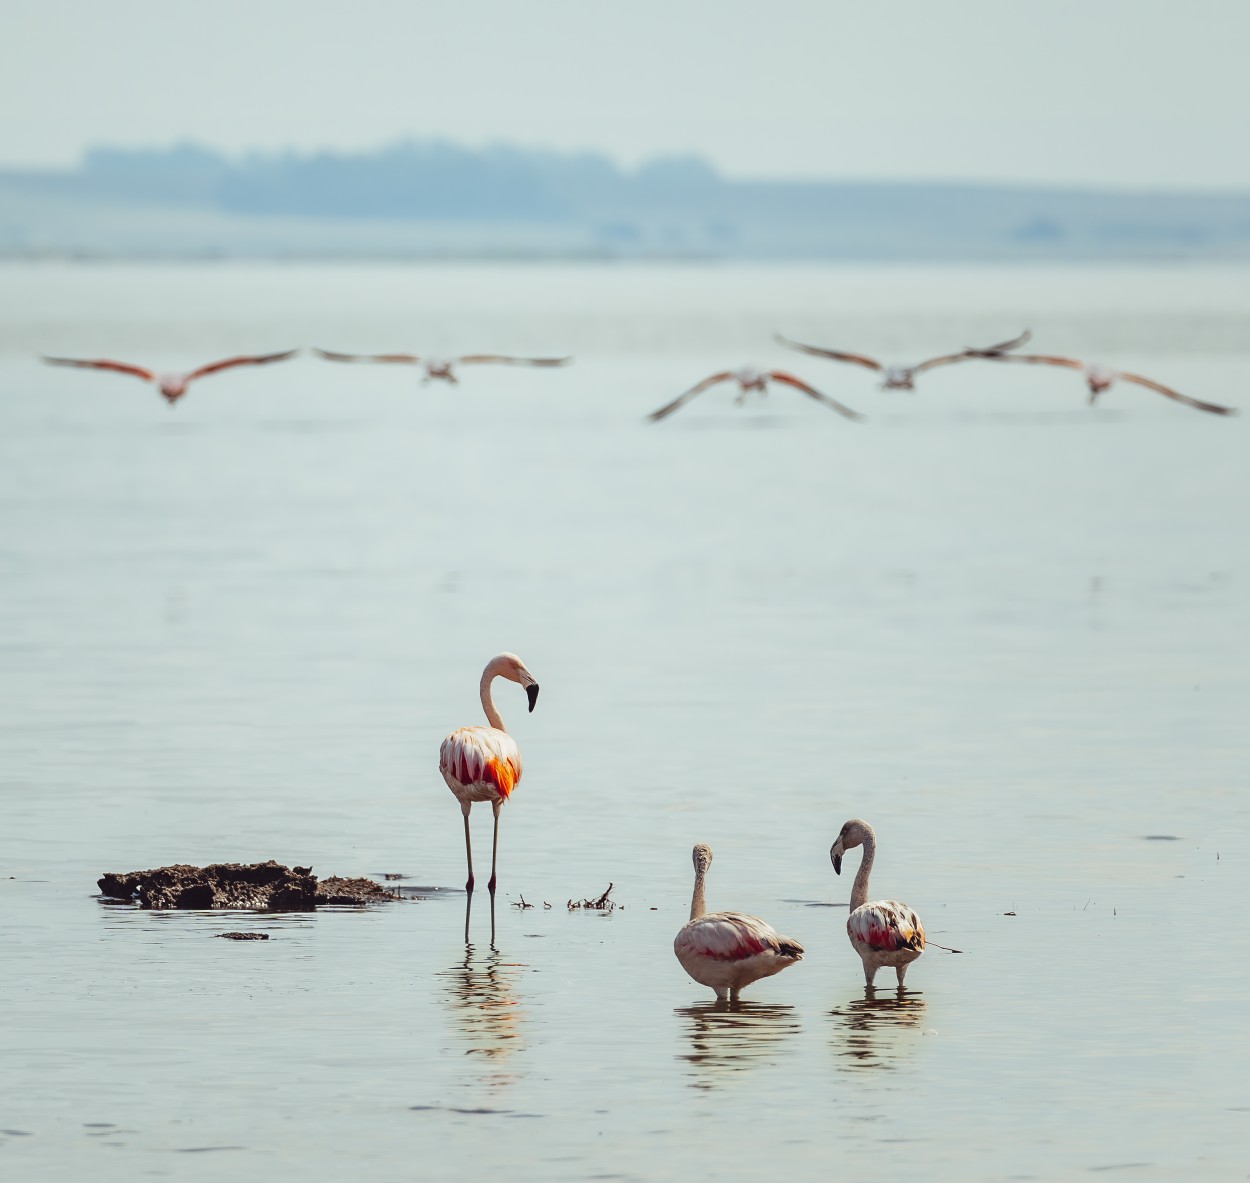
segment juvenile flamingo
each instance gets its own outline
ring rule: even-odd
[[[732,371],[724,371],[711,375],[648,416],[651,421],[658,421],[668,416],[706,389],[721,382],[731,380],[737,382],[740,390],[734,404],[741,405],[749,392],[754,391],[764,394],[770,381],[784,384],[797,389],[846,417],[855,420],[864,418],[860,414],[815,389],[788,372],[780,370],[762,371],[747,367]]]
[[[1230,415],[1237,413],[1235,409],[1194,399],[1143,376],[1117,370],[1097,364],[1086,363],[1077,359],[1052,355],[1011,355],[989,354],[990,360],[1020,363],[1050,365],[1082,371],[1089,391],[1089,405],[1094,405],[1099,395],[1106,391],[1118,380],[1136,384],[1161,394],[1170,399],[1213,414]]]
[[[296,349],[269,354],[237,356],[207,364],[189,372],[181,373],[159,373],[137,365],[104,359],[91,360],[43,356],[42,360],[49,364],[106,370],[133,375],[156,385],[161,395],[173,406],[186,392],[188,385],[194,380],[230,368],[243,365],[259,365],[286,360],[296,355],[300,350]]]
[[[786,347],[812,355],[859,365],[882,373],[881,389],[914,391],[914,378],[922,372],[944,365],[977,358],[995,358],[1026,343],[1032,335],[1026,330],[1016,338],[980,349],[967,348],[959,352],[934,357],[912,366],[887,366],[873,358],[860,354],[804,344],[776,334],[776,340]]]
[[[543,367],[561,366],[571,362],[573,357],[543,358],[528,358],[488,354],[466,355],[450,359],[431,357],[424,359],[417,355],[403,353],[375,355],[359,355],[316,349],[315,353],[324,359],[340,362],[390,363],[424,365],[423,384],[433,380],[444,380],[452,384],[459,384],[453,366],[468,364],[504,364]]]
[[[679,962],[693,980],[714,990],[719,1001],[737,1000],[742,988],[759,979],[775,974],[801,960],[804,950],[798,942],[780,935],[762,919],[734,912],[705,913],[704,879],[712,861],[712,849],[704,843],[693,847],[695,881],[689,922],[680,929],[674,940],[674,951]]]
[[[835,872],[840,875],[843,856],[847,850],[863,845],[863,858],[852,888],[847,930],[851,944],[862,960],[867,984],[872,987],[876,971],[883,966],[892,966],[896,971],[898,986],[902,988],[908,965],[922,954],[925,944],[925,933],[917,914],[908,906],[893,900],[867,902],[869,878],[875,854],[876,836],[872,826],[859,818],[845,822],[829,853]]]
[[[492,871],[488,886],[493,901],[496,885],[496,865],[500,809],[521,778],[521,763],[517,744],[507,732],[491,697],[491,684],[496,677],[504,677],[525,687],[531,713],[538,698],[539,686],[519,657],[510,653],[501,653],[487,663],[480,680],[480,698],[489,725],[464,727],[452,732],[442,742],[440,750],[440,770],[450,790],[460,802],[463,816],[468,872],[466,892],[474,891],[474,881],[469,824],[470,809],[473,802],[491,802],[494,816],[494,830],[492,850]]]

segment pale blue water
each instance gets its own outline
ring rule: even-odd
[[[1116,1166],[1116,1177],[1244,1178],[1250,1169],[1250,938],[1241,919],[1250,886],[1246,420],[1209,417],[1123,387],[1092,412],[1074,374],[972,364],[930,374],[915,396],[878,393],[870,375],[771,347],[773,329],[907,360],[1033,328],[1036,346],[1131,366],[1201,397],[1250,408],[1250,276],[1236,269],[1039,270],[524,267],[357,268],[9,266],[0,272],[0,657],[0,1163],[7,1178],[677,1178],[1075,1178]],[[451,891],[371,911],[292,916],[139,913],[94,898],[101,871],[270,856],[329,874],[401,873]],[[513,686],[497,693],[526,765],[502,826],[497,951],[480,892],[465,952],[461,819],[435,767],[441,736],[478,718],[477,673],[502,648],[520,652],[544,687],[534,715]],[[40,367],[34,353],[111,354],[170,366],[299,343],[345,350],[575,352],[567,371],[475,369],[453,390],[400,368],[335,366],[309,359],[206,379],[175,409],[129,378]],[[715,847],[708,903],[758,913],[808,947],[804,963],[751,989],[741,1014],[717,1013],[670,953],[689,904],[692,843]],[[873,893],[907,900],[953,956],[932,948],[908,975],[913,992],[866,997],[827,851],[842,821],[859,814],[880,832]],[[783,390],[741,409],[721,390],[655,427],[643,415],[710,371],[745,363],[786,365],[872,417],[857,426]],[[623,908],[605,917],[566,909],[611,882]],[[239,927],[270,932],[265,944],[210,939]],[[476,812],[478,860],[489,854],[489,812]]]

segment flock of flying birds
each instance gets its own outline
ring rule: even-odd
[[[981,348],[967,348],[933,357],[911,366],[887,365],[867,355],[793,341],[778,334],[777,343],[808,355],[854,365],[880,373],[882,390],[914,391],[917,376],[937,367],[975,360],[1060,367],[1080,371],[1085,379],[1091,405],[1117,381],[1138,385],[1180,403],[1217,415],[1236,414],[1233,408],[1196,399],[1146,377],[1073,358],[1049,354],[1028,354],[1015,352],[1032,337],[1028,329],[1014,339]],[[161,373],[142,366],[106,359],[43,357],[48,364],[86,368],[129,374],[153,385],[171,405],[185,395],[191,382],[209,375],[244,365],[262,365],[289,360],[302,351],[295,349],[280,352],[237,356],[212,362],[187,372]],[[649,415],[651,421],[663,420],[705,391],[723,382],[735,382],[739,388],[736,403],[741,404],[752,391],[764,394],[771,383],[793,388],[850,420],[860,420],[864,416],[786,370],[743,368],[713,373]],[[456,366],[495,364],[552,367],[570,364],[572,357],[537,358],[490,354],[469,354],[454,358],[424,357],[411,353],[353,354],[317,349],[311,351],[322,359],[343,363],[389,363],[423,367],[422,383],[437,379],[457,385]]]
[[[494,815],[490,891],[493,944],[500,811],[521,779],[519,746],[507,731],[492,698],[492,682],[501,677],[524,687],[531,713],[539,697],[539,684],[517,655],[504,652],[489,660],[480,677],[479,696],[488,724],[458,728],[444,739],[440,748],[440,772],[462,809],[468,871],[465,941],[468,935],[474,880],[469,818],[473,803],[490,803]],[[744,987],[801,961],[805,949],[797,941],[781,935],[760,918],[730,911],[706,912],[705,879],[712,860],[711,848],[701,843],[693,848],[695,876],[690,918],[673,939],[676,958],[693,980],[714,990],[718,1001],[736,1001]],[[868,884],[877,846],[873,827],[861,819],[850,819],[843,826],[829,853],[835,872],[840,875],[845,852],[861,845],[864,853],[852,889],[847,931],[852,947],[861,959],[868,987],[880,968],[893,968],[901,991],[908,966],[923,953],[927,937],[914,909],[894,900],[868,900]]]

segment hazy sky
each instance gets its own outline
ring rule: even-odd
[[[6,0],[0,20],[0,164],[68,164],[89,144],[158,145],[189,138],[235,153],[252,148],[366,148],[404,136],[443,137],[477,146],[497,139],[559,149],[597,148],[628,164],[651,155],[694,152],[738,176],[974,178],[1131,186],[1250,187],[1250,4],[1243,0],[799,0],[355,0],[105,0]]]

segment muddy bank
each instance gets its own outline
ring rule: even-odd
[[[399,898],[396,894],[369,879],[332,877],[318,880],[307,867],[290,868],[271,860],[253,864],[215,864],[203,867],[180,864],[121,874],[105,874],[97,881],[101,893],[110,898],[136,902],[144,909],[235,909],[273,911],[313,911],[317,906],[363,904]]]

